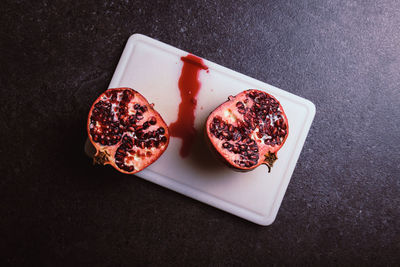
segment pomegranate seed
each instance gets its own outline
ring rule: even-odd
[[[165,133],[165,129],[162,127],[161,127],[157,129],[157,133],[161,134],[161,135]]]
[[[160,143],[159,141],[154,141],[154,145],[157,149],[159,147]]]
[[[140,106],[140,110],[144,113],[147,111],[147,107],[146,106],[142,106],[141,108]]]
[[[157,122],[155,117],[151,117],[149,121],[149,122],[151,125],[155,125],[156,123]]]

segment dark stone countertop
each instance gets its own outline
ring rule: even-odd
[[[1,1],[0,6],[1,117],[0,243],[1,261],[10,265],[65,266],[196,265],[217,266],[290,265],[399,265],[400,259],[400,2],[395,0],[377,1],[249,1],[241,4],[230,1]],[[276,220],[270,227],[259,226],[140,179],[116,173],[112,168],[94,167],[82,151],[86,135],[85,126],[87,113],[92,102],[107,87],[128,37],[134,33],[142,33],[313,101],[317,108],[317,113]]]

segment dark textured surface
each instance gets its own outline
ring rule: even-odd
[[[399,265],[400,259],[400,1],[248,1],[242,4],[205,1],[127,1],[121,2],[113,1],[0,1],[0,32],[0,86],[1,167],[0,194],[0,260],[11,265],[74,266],[175,265],[212,265],[243,266],[272,264],[347,265]],[[275,223],[268,227],[258,226],[140,179],[118,174],[111,168],[93,167],[81,150],[86,137],[85,127],[86,116],[93,100],[107,87],[128,37],[137,31],[311,100],[317,107],[316,116]]]

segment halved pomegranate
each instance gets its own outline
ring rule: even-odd
[[[209,116],[206,123],[206,131],[213,148],[221,155],[228,165],[240,170],[249,170],[253,169],[261,164],[266,164],[270,170],[277,157],[276,153],[282,146],[285,142],[288,135],[288,123],[287,118],[280,103],[272,96],[262,91],[253,89],[244,91],[235,96],[230,96],[227,101],[215,109]]]
[[[94,161],[103,165],[110,164],[119,171],[123,173],[133,174],[142,170],[157,160],[166,149],[169,142],[169,135],[167,126],[157,111],[154,110],[152,105],[140,94],[134,90],[129,88],[114,88],[106,91],[95,101],[90,110],[88,117],[87,129],[89,138],[97,151],[94,157]]]

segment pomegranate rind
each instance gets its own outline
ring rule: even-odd
[[[94,163],[105,165],[110,165],[120,172],[127,174],[134,174],[141,171],[149,166],[153,163],[164,153],[167,148],[169,144],[169,131],[167,125],[161,116],[154,108],[154,104],[149,104],[146,98],[136,91],[131,88],[125,87],[120,88],[111,88],[107,90],[98,97],[94,102],[90,110],[88,115],[87,130],[89,140],[96,150],[96,152],[93,157]],[[146,156],[145,159],[139,161],[140,163],[134,166],[134,170],[130,172],[120,168],[117,165],[114,157],[118,148],[121,144],[123,137],[126,133],[123,133],[120,140],[116,144],[108,146],[100,144],[99,142],[95,142],[90,132],[91,117],[96,104],[103,99],[104,95],[113,91],[123,91],[127,90],[134,94],[135,103],[139,103],[143,106],[146,106],[147,110],[144,116],[142,124],[146,122],[146,118],[151,117],[155,117],[157,122],[157,127],[163,127],[166,132],[162,135],[166,137],[166,141],[157,148],[151,156]]]
[[[289,127],[287,117],[280,102],[273,96],[263,91],[255,89],[250,89],[233,96],[229,97],[228,100],[223,103],[211,112],[206,121],[205,128],[207,143],[213,152],[223,163],[237,171],[249,171],[254,169],[263,163],[270,169],[277,158],[277,153],[286,141],[289,134]],[[221,146],[227,140],[221,140],[211,133],[210,126],[215,117],[219,118],[227,124],[236,126],[244,121],[244,114],[237,112],[236,104],[245,100],[251,92],[258,94],[265,94],[269,99],[273,99],[279,107],[279,115],[283,118],[283,122],[285,125],[286,134],[280,138],[279,145],[267,145],[255,135],[255,130],[250,136],[252,140],[256,141],[257,147],[259,151],[259,157],[257,163],[252,166],[247,166],[239,165],[235,160],[237,161],[237,157],[232,157],[232,153],[229,152]]]

